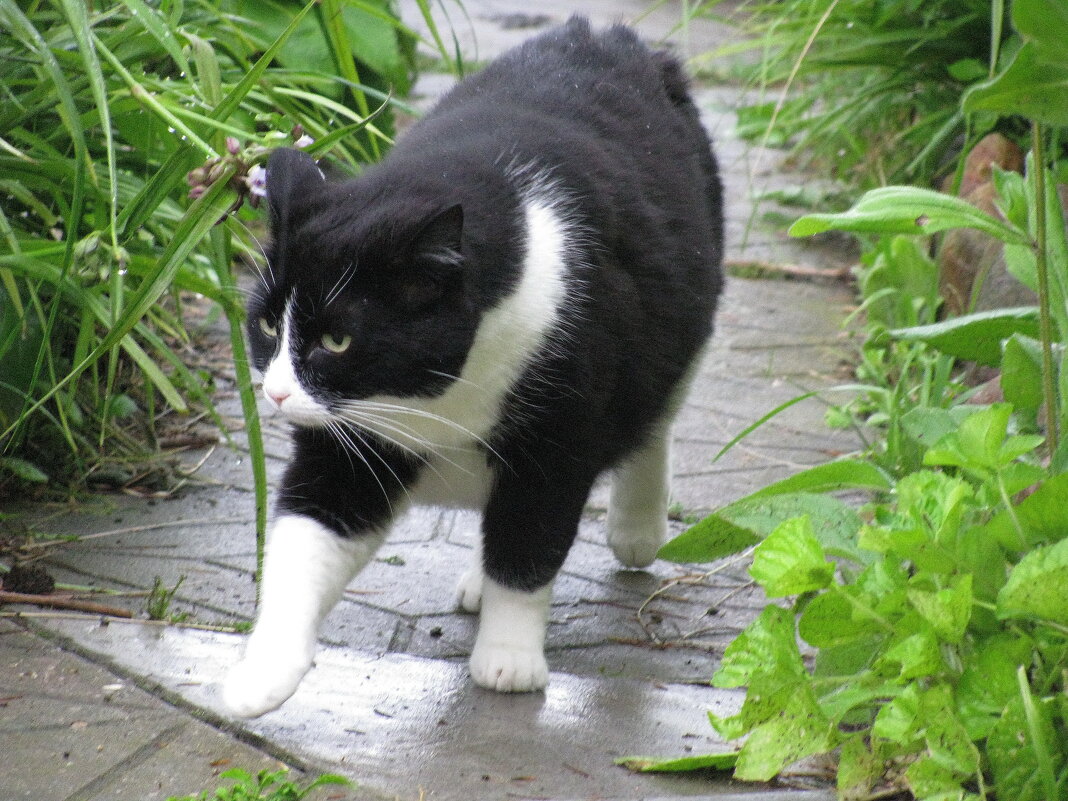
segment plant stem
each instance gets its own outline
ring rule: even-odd
[[[1047,214],[1048,200],[1046,196],[1045,163],[1042,124],[1036,120],[1032,120],[1032,128],[1034,181],[1035,193],[1035,232],[1036,266],[1038,281],[1038,299],[1040,319],[1040,336],[1042,349],[1043,390],[1050,455],[1056,453],[1059,443],[1056,390],[1052,351],[1052,329],[1047,254]]]

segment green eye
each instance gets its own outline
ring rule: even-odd
[[[324,348],[334,353],[342,353],[350,346],[352,337],[348,334],[338,338],[328,333],[323,335],[321,340]]]
[[[269,323],[265,317],[261,317],[259,320],[259,326],[261,331],[267,336],[273,338],[277,336],[277,328]]]

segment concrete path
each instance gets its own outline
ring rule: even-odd
[[[84,614],[58,615],[24,607],[25,617],[0,619],[0,801],[159,800],[215,788],[221,770],[286,765],[298,772],[340,771],[358,782],[357,789],[324,791],[313,798],[469,801],[476,799],[830,799],[832,792],[746,786],[712,774],[634,775],[613,764],[618,757],[635,754],[680,756],[728,749],[710,729],[705,712],[736,709],[742,695],[707,687],[723,649],[763,604],[739,563],[686,567],[656,562],[648,571],[621,571],[604,543],[604,487],[591,497],[579,539],[556,586],[547,646],[552,678],[547,693],[504,697],[473,687],[465,672],[476,621],[453,608],[453,586],[467,560],[478,517],[448,510],[417,509],[401,522],[375,562],[357,578],[324,627],[322,654],[297,694],[279,710],[251,723],[230,720],[219,704],[217,683],[240,652],[242,635],[141,622],[110,622]],[[731,279],[722,303],[715,340],[675,428],[674,483],[680,518],[692,518],[797,470],[859,446],[851,435],[823,427],[823,404],[814,399],[792,407],[713,464],[713,455],[746,425],[805,390],[833,386],[851,346],[839,326],[854,298],[845,285]],[[251,619],[254,611],[253,499],[246,455],[221,446],[210,452],[181,454],[187,468],[205,460],[178,498],[102,496],[73,507],[34,507],[6,524],[79,539],[52,551],[44,564],[60,582],[133,592],[182,581],[170,608],[193,622],[226,626]],[[775,155],[763,159],[731,137],[733,91],[703,88],[697,93],[725,173],[730,260],[841,267],[850,257],[837,249],[790,242],[767,229],[750,227],[754,190],[790,184],[790,176],[775,175]],[[601,24],[638,15],[642,2],[544,3],[535,16],[526,3],[466,1],[482,60],[579,7]],[[726,41],[724,27],[696,21],[685,32],[692,53]],[[638,25],[647,37],[657,41],[673,27],[678,7],[665,3]],[[267,418],[271,478],[280,474],[287,447],[284,426]],[[222,407],[240,429],[236,398],[224,389]],[[144,599],[113,597],[113,603],[140,611]],[[428,76],[418,89],[432,93],[448,82]]]

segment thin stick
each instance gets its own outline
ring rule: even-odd
[[[123,618],[132,618],[133,614],[129,611],[121,608],[78,599],[67,595],[20,593],[0,590],[0,605],[7,603],[18,604],[30,604],[50,608],[72,610]]]
[[[152,530],[189,525],[218,524],[225,524],[246,522],[244,518],[209,518],[189,519],[161,522],[139,526],[135,526],[84,535],[73,535],[69,538],[39,542],[26,543],[23,547],[28,548],[42,548],[58,546],[75,542],[111,536],[134,533],[138,533]]]

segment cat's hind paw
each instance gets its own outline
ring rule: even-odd
[[[502,644],[480,644],[476,643],[470,662],[470,670],[473,679],[479,686],[499,692],[532,692],[544,689],[548,683],[548,666],[541,647],[524,647]]]
[[[656,520],[649,523],[644,527],[629,526],[625,528],[619,525],[609,528],[608,543],[617,560],[628,568],[645,568],[654,562],[660,547],[666,539],[666,524]]]
[[[301,680],[311,666],[310,662],[287,662],[244,659],[230,670],[223,683],[222,696],[225,706],[233,715],[243,718],[254,718],[276,709],[294,693]]]

